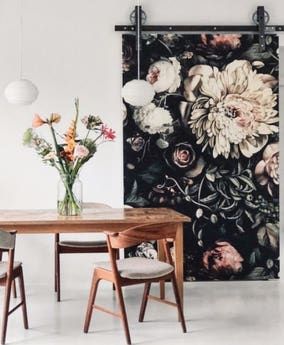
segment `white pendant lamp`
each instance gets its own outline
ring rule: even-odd
[[[146,105],[150,103],[154,97],[155,93],[154,89],[151,84],[146,81],[140,79],[140,64],[141,42],[141,7],[138,2],[138,6],[135,7],[136,38],[137,60],[137,79],[131,80],[125,84],[122,90],[122,96],[126,102],[136,107],[141,107]]]
[[[7,100],[10,104],[21,105],[27,105],[32,103],[37,99],[38,95],[38,90],[36,86],[30,81],[26,79],[19,79],[8,84],[5,89],[4,94]]]
[[[28,105],[34,102],[37,98],[39,93],[37,88],[30,80],[22,78],[22,69],[23,47],[23,21],[22,0],[19,0],[20,8],[20,58],[19,69],[20,78],[8,84],[4,90],[4,94],[8,102],[8,103],[16,105]]]
[[[122,96],[126,102],[134,106],[138,107],[143,106],[149,104],[152,100],[154,96],[155,92],[152,86],[146,80],[136,79],[135,79],[130,81],[125,84],[122,90]]]

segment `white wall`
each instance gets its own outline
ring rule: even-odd
[[[0,100],[0,208],[55,208],[57,175],[55,171],[43,165],[33,152],[23,147],[21,141],[24,130],[30,126],[34,112],[46,115],[52,112],[58,112],[65,116],[62,126],[67,124],[73,114],[73,100],[76,96],[80,97],[82,115],[94,112],[102,116],[108,124],[115,128],[118,134],[116,142],[100,148],[94,159],[85,167],[81,175],[84,186],[85,200],[98,200],[119,207],[122,203],[123,186],[122,163],[122,121],[120,93],[121,77],[121,35],[113,30],[115,24],[128,23],[128,17],[135,4],[134,0],[24,0],[24,51],[23,62],[24,76],[34,81],[41,91],[38,100],[29,107],[16,107],[7,104],[1,93]],[[284,0],[264,0],[260,3],[255,0],[207,0],[199,1],[177,0],[146,0],[141,2],[148,15],[148,24],[249,24],[257,5],[265,5],[271,16],[271,23],[284,24]],[[0,88],[1,92],[7,83],[18,77],[19,41],[19,0],[0,0]],[[52,237],[45,235],[39,236],[23,235],[18,237],[17,255],[24,261],[27,285],[37,282],[44,283],[52,279],[53,265],[52,257],[53,253]],[[93,256],[83,256],[78,259],[78,255],[64,258],[63,276],[65,285],[73,283],[73,275],[81,279],[83,284],[89,284]],[[284,34],[280,39],[284,46]]]

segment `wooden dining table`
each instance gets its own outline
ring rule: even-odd
[[[188,217],[169,208],[121,208],[91,209],[87,208],[83,212],[81,216],[62,216],[58,215],[56,210],[0,210],[0,230],[15,230],[20,234],[43,234],[66,233],[88,233],[110,231],[119,232],[138,225],[161,224],[166,227],[175,227],[177,231],[176,238],[174,242],[174,248],[175,268],[178,286],[181,298],[183,302],[183,279],[184,271],[183,266],[184,262],[183,253],[183,223],[192,221]],[[163,260],[163,255],[162,246],[158,245],[159,257]],[[161,297],[164,298],[164,291],[161,287]]]

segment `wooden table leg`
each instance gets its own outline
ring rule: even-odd
[[[161,241],[157,241],[158,251],[158,259],[161,261],[166,261],[165,258],[165,254],[163,244],[162,245]],[[161,299],[165,299],[165,283],[166,282],[162,281],[160,283],[160,297]]]
[[[175,266],[175,270],[177,282],[178,287],[182,306],[183,308],[183,298],[184,298],[183,294],[183,290],[184,270],[184,259],[183,238],[183,223],[179,223],[175,226],[177,227],[176,239],[174,243],[174,251],[175,259],[174,257]]]

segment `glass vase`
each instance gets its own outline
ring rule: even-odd
[[[77,216],[81,215],[82,211],[82,183],[77,175],[74,179],[74,177],[67,175],[61,175],[60,179],[58,183],[57,207],[58,214],[64,216]]]

